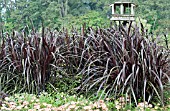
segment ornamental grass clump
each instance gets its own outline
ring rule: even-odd
[[[134,27],[134,29],[131,25],[126,29],[121,26],[117,28],[115,27],[108,29],[99,29],[95,32],[93,29],[89,28],[84,39],[84,48],[81,57],[84,64],[82,70],[80,71],[83,76],[81,86],[80,84],[81,89],[87,91],[87,92],[92,90],[97,91],[97,93],[101,95],[105,93],[105,96],[111,95],[115,96],[115,98],[119,97],[124,94],[130,96],[132,100],[137,105],[139,99],[149,102],[155,98],[158,98],[160,103],[164,104],[164,88],[166,84],[170,82],[170,69],[169,71],[170,66],[169,49],[167,49],[162,46],[157,45],[158,40],[152,41],[151,37],[144,32],[144,28],[139,29],[138,27]]]
[[[24,92],[22,91],[34,92],[36,91],[36,93],[39,89],[43,89],[45,82],[48,81],[48,80],[51,75],[51,70],[50,64],[54,62],[53,54],[57,52],[58,48],[57,43],[56,45],[57,38],[53,36],[54,35],[50,32],[41,35],[37,33],[33,33],[29,36],[25,36],[24,33],[19,34],[18,32],[12,32],[14,33],[10,35],[6,35],[6,37],[2,40],[0,57],[2,62],[0,63],[1,65],[1,87],[4,88],[3,90],[15,92],[15,91]]]

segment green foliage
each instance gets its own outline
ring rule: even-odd
[[[133,24],[138,24],[139,27],[141,22],[145,28],[145,30],[146,28],[148,32],[151,32],[151,29],[152,25],[148,23],[148,21],[144,19],[138,18],[136,18],[136,23]]]
[[[50,110],[54,111],[61,110],[69,110],[84,111],[92,109],[99,109],[103,111],[108,111],[108,109],[106,105],[103,100],[92,102],[94,101],[90,101],[85,98],[81,96],[82,97],[76,97],[75,95],[71,96],[67,95],[63,93],[57,93],[54,97],[47,93],[43,92],[40,96],[37,97],[36,95],[24,93],[20,94],[16,94],[12,96],[4,98],[6,99],[2,101],[2,106],[0,106],[0,109],[3,110],[25,111],[34,110],[46,110],[44,111]]]
[[[109,19],[102,16],[103,15],[96,11],[89,11],[89,12],[83,15],[79,16],[72,17],[72,16],[70,17],[69,15],[67,19],[64,19],[65,23],[65,25],[63,26],[69,27],[74,26],[72,27],[80,28],[82,24],[84,24],[85,22],[86,26],[91,27],[95,27],[93,28],[100,27],[108,27],[109,23],[110,25],[110,21]]]
[[[55,93],[54,94],[56,93],[54,92],[64,92],[70,94],[74,94],[78,93],[76,91],[76,87],[78,87],[81,83],[82,76],[80,75],[81,76],[77,76],[73,78],[74,77],[65,76],[65,75],[60,73],[59,75],[58,73],[56,78],[55,76],[55,82],[54,80],[49,83],[46,84],[46,91],[51,94]]]
[[[168,23],[169,20],[167,19],[170,19],[170,13],[169,11],[170,9],[168,0],[163,0],[165,1],[159,0],[147,0],[141,1],[143,0],[137,0],[139,1],[139,5],[137,6],[140,6],[136,9],[138,9],[137,12],[140,17],[145,18],[148,22],[148,23],[152,25],[152,30],[155,30],[160,33],[165,31],[165,27],[166,29],[167,27],[169,32],[170,27]]]
[[[109,23],[108,17],[112,16],[111,15],[111,9],[108,5],[115,2],[111,0],[80,0],[82,1],[76,0],[40,0],[42,1],[34,0],[16,0],[18,1],[6,0],[5,2],[2,0],[0,2],[1,6],[0,10],[1,14],[1,20],[0,22],[5,22],[8,26],[4,27],[5,31],[8,31],[13,29],[17,30],[21,30],[27,25],[30,27],[32,27],[30,20],[31,19],[33,23],[36,30],[37,30],[41,27],[43,20],[45,26],[50,27],[55,29],[63,27],[63,26],[69,28],[74,25],[80,27],[83,22],[87,22],[90,26],[96,26],[96,24],[102,27],[104,23]],[[162,1],[162,0],[136,0],[132,1],[135,2],[138,6],[136,10],[136,16],[146,20],[149,22],[147,23],[152,25],[151,30],[151,31],[156,30],[157,34],[158,33],[164,32],[166,28],[169,30],[170,27],[168,21],[169,23],[169,1],[167,0]]]

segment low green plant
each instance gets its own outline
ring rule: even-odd
[[[50,82],[46,84],[46,91],[49,93],[54,93],[55,95],[55,92],[65,92],[65,93],[67,92],[69,94],[74,94],[78,93],[76,91],[76,87],[78,87],[78,85],[79,85],[81,81],[79,80],[81,80],[81,76],[77,76],[73,78],[66,76],[60,74],[61,77],[56,77],[56,80],[54,82]]]
[[[7,96],[3,102],[2,100],[2,106],[0,106],[0,109],[3,110],[11,110],[18,111],[16,110],[23,111],[41,110],[45,111],[48,110],[56,111],[57,110],[71,110],[84,111],[88,110],[93,109],[99,110],[100,109],[104,111],[108,111],[108,109],[106,105],[103,100],[97,101],[90,101],[84,98],[83,96],[79,97],[75,96],[76,95],[70,96],[69,95],[62,93],[57,93],[55,96],[55,97],[50,94],[46,93],[47,92],[43,92],[38,96],[37,96],[33,94],[21,93],[23,94],[16,94],[12,96],[8,97]]]
[[[69,95],[64,93],[56,93],[55,95],[49,94],[45,92],[42,92],[40,95],[30,94],[25,93],[17,94],[10,96],[4,98],[1,105],[0,106],[0,110],[5,110],[22,111],[41,110],[50,110],[54,111],[59,110],[71,110],[82,111],[91,110],[98,111],[96,110],[108,111],[112,110],[131,111],[141,110],[150,111],[157,110],[161,111],[163,110],[168,111],[170,108],[169,104],[166,104],[165,107],[161,107],[161,104],[158,103],[150,104],[147,102],[139,102],[137,106],[135,104],[131,103],[129,97],[127,100],[125,96],[122,96],[117,99],[110,98],[106,98],[105,100],[93,97],[96,99],[90,100],[89,98],[85,98],[84,96],[73,95]],[[167,96],[167,98],[170,98],[170,97]]]

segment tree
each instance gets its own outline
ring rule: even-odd
[[[103,18],[107,19],[111,14],[111,8],[108,6],[115,1],[111,0],[0,0],[0,5],[1,17],[0,22],[4,21],[5,23],[5,28],[8,30],[12,30],[13,28],[18,30],[22,30],[24,26],[28,25],[28,26],[32,27],[30,20],[32,20],[34,26],[37,30],[41,27],[42,21],[44,21],[44,25],[48,27],[55,28],[64,26],[70,26],[74,24],[75,23],[81,23],[85,21],[91,24],[95,25],[94,23],[88,22],[86,18],[92,18],[89,20],[93,22],[96,20],[100,18],[102,18],[100,22],[96,23],[101,23],[106,22]],[[169,21],[170,17],[170,4],[169,0],[133,0],[138,6],[136,12],[136,16],[138,16],[148,21],[148,23],[152,25],[152,30],[156,30],[159,31],[160,29],[164,29],[168,28],[168,32],[170,29],[170,25]],[[91,15],[93,14],[98,14],[96,15]],[[73,20],[76,19],[76,21]]]
[[[166,23],[169,22],[170,16],[170,5],[169,0],[139,0],[138,15],[143,18],[148,20],[149,23],[153,25],[152,30],[156,30],[155,29],[159,30],[161,27],[161,29],[165,29],[168,28],[170,32],[170,24]]]

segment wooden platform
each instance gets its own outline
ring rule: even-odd
[[[131,15],[125,15],[113,14],[110,20],[117,21],[135,21],[135,16]]]

